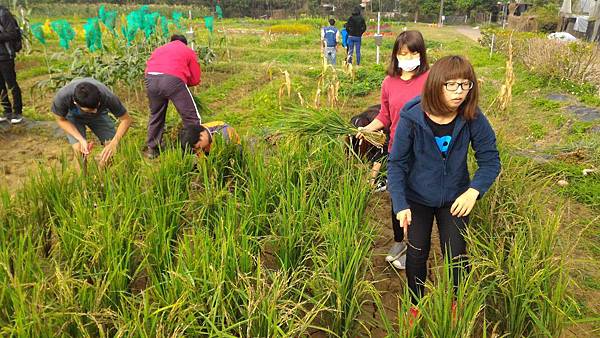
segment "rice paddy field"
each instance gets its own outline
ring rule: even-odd
[[[295,20],[225,19],[217,22],[211,38],[200,21],[193,21],[195,44],[203,57],[201,85],[193,89],[204,121],[225,120],[243,135],[242,149],[219,141],[208,158],[197,159],[170,147],[155,161],[142,157],[148,112],[142,79],[146,56],[162,40],[137,38],[132,45],[105,35],[103,51],[87,52],[83,35],[77,35],[68,51],[60,49],[57,37],[49,33],[46,46],[33,40],[31,51],[19,55],[16,68],[23,91],[27,123],[0,130],[0,337],[175,337],[600,337],[600,241],[600,178],[597,171],[582,175],[581,170],[600,167],[598,120],[582,121],[568,107],[582,103],[592,110],[600,107],[585,90],[536,76],[516,64],[512,102],[504,112],[491,105],[504,82],[506,57],[483,47],[453,27],[435,28],[420,24],[391,22],[381,48],[383,64],[375,64],[375,43],[365,37],[361,67],[342,68],[340,47],[337,68],[323,67],[319,44],[319,29],[326,19],[311,18]],[[299,108],[329,111],[348,119],[379,101],[379,90],[395,35],[405,28],[421,30],[427,42],[430,63],[447,54],[465,54],[474,65],[482,90],[481,106],[498,134],[503,172],[485,197],[477,203],[466,235],[471,268],[456,296],[457,312],[452,314],[452,280],[434,234],[427,293],[419,305],[422,316],[410,326],[405,315],[410,306],[404,275],[383,260],[392,239],[389,196],[384,192],[375,193],[368,183],[370,166],[348,153],[340,138],[280,132]],[[101,170],[92,162],[84,175],[73,170],[68,143],[55,125],[50,110],[54,90],[71,77],[86,75],[106,82],[118,93],[136,122],[119,147],[111,166]],[[165,138],[172,139],[180,120],[171,106]],[[75,26],[85,23],[82,17],[66,17]],[[31,17],[30,22],[44,22],[47,17]]]

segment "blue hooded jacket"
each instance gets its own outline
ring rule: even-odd
[[[457,116],[451,141],[448,147],[446,159],[444,158],[435,141],[433,132],[425,120],[425,114],[421,105],[421,97],[419,96],[405,104],[401,112],[388,164],[388,189],[392,196],[394,214],[409,208],[408,200],[431,207],[445,207],[450,205],[470,187],[478,190],[480,199],[494,182],[500,171],[500,163],[495,134],[487,119],[479,109],[475,118],[468,122],[459,115]],[[467,164],[469,143],[474,150],[478,167],[472,180],[470,180]]]

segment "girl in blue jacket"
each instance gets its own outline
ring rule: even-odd
[[[463,234],[468,222],[468,216],[477,200],[488,190],[500,172],[500,163],[495,134],[487,119],[478,108],[478,84],[472,65],[462,56],[446,56],[432,66],[421,97],[417,97],[404,106],[395,133],[395,141],[392,148],[388,165],[388,189],[392,197],[394,211],[403,228],[409,243],[407,252],[406,273],[408,285],[413,294],[413,305],[423,296],[427,270],[427,262],[430,249],[432,227],[434,216],[438,227],[443,254],[452,258],[455,288],[466,265],[466,245]],[[478,167],[471,181],[467,166],[467,157],[469,145],[473,148]],[[411,308],[411,312],[414,317],[417,310]]]

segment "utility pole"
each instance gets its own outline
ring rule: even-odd
[[[438,27],[442,27],[443,25],[443,20],[444,4],[444,0],[440,0],[440,9],[438,21]]]

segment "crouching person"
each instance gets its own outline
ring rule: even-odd
[[[241,141],[239,136],[233,127],[222,121],[214,121],[205,124],[184,126],[179,133],[179,141],[184,152],[192,152],[200,156],[209,155],[215,136],[220,135],[225,142],[233,144],[240,145]]]
[[[106,86],[92,77],[74,80],[58,91],[53,101],[51,109],[56,116],[57,123],[66,133],[69,142],[74,150],[76,167],[79,171],[79,158],[89,155],[92,143],[88,143],[86,129],[89,128],[97,137],[104,147],[100,155],[100,165],[104,166],[116,152],[120,141],[131,125],[132,119],[118,97]],[[109,112],[121,122],[115,129],[115,122],[108,116]]]
[[[386,142],[381,149],[371,144],[364,139],[360,139],[354,136],[350,136],[349,142],[354,153],[369,161],[369,162],[373,164],[370,176],[369,183],[376,188],[376,191],[385,191],[385,177],[380,177],[379,175],[383,161],[387,159],[388,154],[389,134],[389,130],[386,128],[382,129],[386,135]],[[369,107],[363,112],[352,117],[350,121],[354,126],[360,129],[365,127],[373,121],[379,113],[381,108],[380,103]]]

